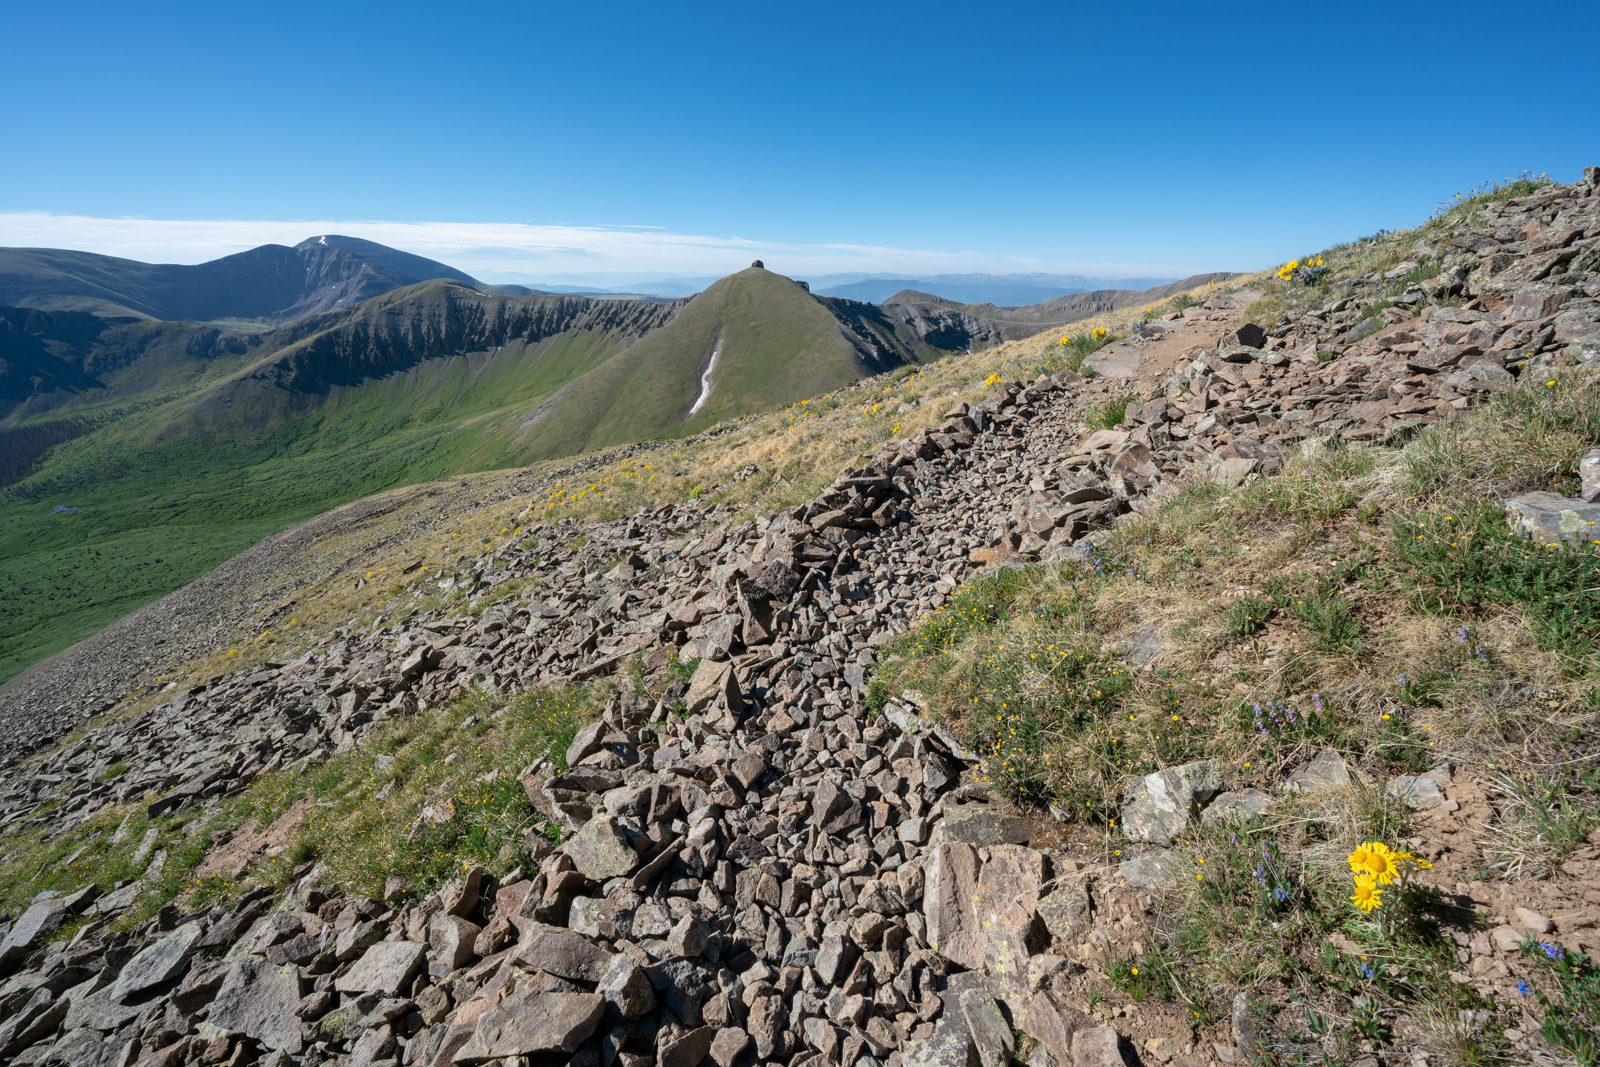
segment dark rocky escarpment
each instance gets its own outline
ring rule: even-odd
[[[475,352],[492,352],[515,342],[530,346],[568,332],[590,332],[603,335],[618,350],[670,321],[687,301],[668,303],[564,297],[493,297],[458,285],[440,283],[408,290],[364,307],[355,315],[337,314],[311,319],[271,336],[281,347],[243,373],[198,395],[193,403],[196,420],[230,427],[238,412],[263,406],[274,415],[300,413],[314,408],[332,389],[357,387],[364,382],[405,371],[429,359]]]

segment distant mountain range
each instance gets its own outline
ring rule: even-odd
[[[337,235],[321,235],[294,246],[267,245],[197,265],[150,264],[91,253],[58,249],[0,248],[0,305],[55,311],[81,311],[103,316],[198,322],[284,323],[355,304],[422,280],[445,277],[479,288],[476,279],[448,265],[363,240]]]
[[[1225,281],[1238,276],[1230,271],[1195,275],[1162,285],[1141,290],[1127,289],[1110,289],[1074,292],[1032,305],[1001,307],[991,302],[972,304],[909,289],[899,291],[882,302],[886,309],[901,306],[919,308],[926,314],[936,309],[944,309],[1004,326],[1007,331],[1023,329],[1023,334],[1007,333],[1007,337],[1024,336],[1122,308],[1154,303],[1168,296],[1214,282]]]
[[[1038,303],[1074,293],[1111,288],[1141,290],[1175,281],[1169,277],[1101,277],[1039,273],[1001,275],[989,274],[950,274],[838,273],[807,277],[813,293],[879,304],[903,288],[934,293],[967,304],[993,303],[1003,307]],[[687,296],[700,291],[715,281],[716,277],[680,276],[615,275],[615,280],[604,275],[551,276],[507,275],[519,282],[543,291],[589,295],[652,294],[665,297]]]
[[[815,296],[788,278],[752,267],[679,301],[546,294],[501,295],[449,277],[409,284],[357,301],[357,296],[406,276],[396,265],[316,239],[292,249],[268,246],[203,270],[163,268],[36,249],[9,256],[14,300],[18,260],[37,269],[26,295],[36,303],[74,308],[0,307],[0,605],[0,680],[212,568],[263,537],[335,505],[389,488],[461,472],[514,466],[625,441],[692,434],[715,423],[836,389],[866,375],[1003,340],[996,326],[948,307],[895,308]],[[203,321],[162,321],[156,313]]]
[[[418,282],[444,278],[496,295],[521,296],[554,294],[670,300],[699,293],[718,279],[710,276],[619,276],[620,285],[574,285],[574,280],[521,278],[509,284],[489,284],[447,264],[362,239],[339,235],[318,235],[295,246],[267,245],[197,265],[153,264],[63,249],[0,248],[0,305],[174,321],[210,322],[238,326],[269,327],[355,304]],[[933,294],[959,303],[1011,307],[1041,304],[1071,294],[1104,289],[1142,290],[1174,281],[1169,278],[1107,278],[1039,273],[1003,275],[985,274],[904,275],[847,273],[822,275],[808,280],[814,294],[879,304],[903,289]]]
[[[936,293],[945,298],[967,304],[988,303],[1003,307],[1037,304],[1070,294],[1103,289],[1141,290],[1173,282],[1173,278],[1116,278],[1030,273],[1005,275],[983,274],[903,275],[885,274],[859,275],[826,275],[812,279],[812,289],[820,294],[880,303],[904,289]]]
[[[1097,311],[1157,298],[1157,293],[1117,290],[1070,294],[1023,307],[971,302],[902,289],[880,304],[824,294],[758,265],[712,282],[690,298],[555,294],[524,286],[488,285],[447,265],[358,239],[325,234],[290,247],[270,245],[196,266],[155,265],[64,250],[0,248],[0,326],[0,637],[0,680],[217,565],[266,535],[338,504],[389,488],[463,472],[515,466],[630,441],[690,435],[715,424],[833,390],[865,376],[1063,327]]]

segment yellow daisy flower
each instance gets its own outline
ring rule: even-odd
[[[1401,871],[1396,856],[1381,842],[1368,843],[1369,852],[1366,870],[1381,884],[1389,885]]]
[[[1367,874],[1356,875],[1355,882],[1355,893],[1350,899],[1358,908],[1368,913],[1382,904],[1381,898],[1384,891],[1378,887],[1372,876]]]

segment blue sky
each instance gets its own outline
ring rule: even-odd
[[[1330,243],[1420,221],[1452,193],[1529,168],[1571,181],[1600,158],[1600,110],[1594,104],[1600,4],[1580,3],[1104,4],[597,4],[456,6],[435,4],[5,4],[9,50],[1,69],[0,245],[65,245],[149,259],[191,261],[337,229],[452,261],[481,275],[649,271],[722,273],[761,255],[787,274],[880,270],[1167,274],[1262,267]]]

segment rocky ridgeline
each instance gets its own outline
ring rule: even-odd
[[[1594,169],[1584,182],[1490,208],[1497,228],[1455,235],[1443,271],[1374,315],[1362,306],[1386,292],[1383,276],[1345,283],[1268,330],[1246,324],[1184,361],[1165,394],[1130,409],[1129,428],[1083,434],[1081,379],[1071,374],[997,386],[981,404],[955,406],[940,429],[879,450],[811,503],[737,527],[722,510],[668,506],[604,524],[550,524],[435,582],[481,612],[443,609],[375,623],[296,660],[239,671],[91,732],[43,761],[10,766],[2,783],[5,834],[41,826],[58,835],[112,805],[208,809],[255,777],[360,745],[385,722],[485,685],[502,692],[600,677],[639,657],[651,700],[624,686],[566,753],[567,770],[531,766],[521,777],[531,806],[566,839],[558,849],[531,833],[535,867],[496,874],[479,869],[420,899],[395,878],[380,900],[354,896],[308,864],[280,896],[268,887],[199,913],[171,904],[132,931],[110,926],[161,872],[164,856],[115,890],[43,895],[3,930],[0,1057],[32,1064],[464,1064],[694,1067],[750,1064],[1001,1067],[1019,1030],[1038,1042],[1038,1065],[1117,1065],[1134,1052],[1083,995],[1085,974],[1175,873],[1158,847],[1111,871],[1060,848],[1034,848],[1042,823],[1007,810],[984,784],[980,760],[906,692],[873,720],[863,712],[864,681],[880,649],[947,599],[979,567],[1090,552],[1098,530],[1151,508],[1188,476],[1235,481],[1272,472],[1283,444],[1309,434],[1366,438],[1455,413],[1549,360],[1595,356],[1600,198]],[[1122,818],[1129,838],[1160,847],[1195,819],[1245,818],[1268,800],[1257,791],[1228,792],[1216,766],[1200,762],[1130,782]],[[1259,1033],[1246,1004],[1236,1006],[1232,1046],[1194,1050],[1186,1018],[1140,1041],[1139,1055],[1164,1062],[1248,1062]],[[1306,793],[1348,781],[1349,771],[1331,751],[1296,769],[1281,788]],[[1509,928],[1464,950],[1476,977],[1501,974],[1521,935]],[[1413,808],[1446,805],[1447,768],[1390,785]],[[1092,365],[1111,375],[1146,339],[1107,348]],[[69,942],[49,937],[70,915],[93,915]],[[691,678],[673,680],[672,655],[701,661]],[[1404,307],[1459,292],[1464,307]]]
[[[1129,410],[1134,439],[1169,456],[1212,461],[1230,481],[1259,466],[1255,448],[1313,435],[1359,441],[1374,440],[1462,412],[1492,393],[1506,390],[1524,373],[1540,373],[1559,360],[1585,364],[1600,357],[1600,172],[1588,168],[1584,181],[1478,209],[1474,227],[1461,226],[1416,244],[1413,259],[1382,272],[1294,292],[1298,304],[1267,329],[1249,322],[1171,373],[1164,396]],[[1143,334],[1091,357],[1110,374],[1125,373],[1125,359],[1162,332],[1166,323],[1156,323]],[[1164,320],[1201,318],[1230,299],[1166,315]],[[1438,273],[1413,283],[1420,260],[1438,265]]]

